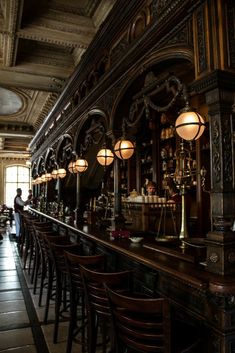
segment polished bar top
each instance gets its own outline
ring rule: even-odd
[[[73,232],[83,236],[87,239],[97,244],[124,255],[154,270],[166,273],[173,278],[193,287],[196,289],[207,290],[214,294],[227,295],[235,295],[235,280],[234,276],[225,276],[219,275],[206,271],[206,265],[202,263],[200,258],[194,252],[191,246],[182,249],[179,242],[174,244],[168,243],[158,243],[152,235],[146,235],[140,243],[133,243],[127,238],[122,238],[114,239],[110,231],[101,230],[96,226],[85,224],[80,227],[68,224],[58,218],[54,218],[30,207],[28,212],[32,212],[44,217]]]

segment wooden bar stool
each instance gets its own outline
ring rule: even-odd
[[[47,282],[46,284],[47,290],[45,307],[44,318],[43,322],[46,324],[48,323],[48,316],[50,303],[51,299],[54,299],[55,295],[55,291],[53,290],[54,286],[55,278],[55,272],[54,257],[51,251],[50,244],[52,242],[56,244],[63,244],[61,245],[71,244],[70,238],[69,235],[48,235],[47,233],[43,233],[42,236],[42,240],[43,244],[42,246],[45,262],[46,267],[45,272],[46,270],[45,278],[42,278],[41,277],[40,292],[41,290],[41,286],[44,286],[44,281],[47,277]]]
[[[70,289],[70,320],[68,333],[67,346],[66,353],[70,353],[72,348],[72,343],[75,338],[80,331],[81,335],[82,350],[84,353],[85,347],[85,312],[84,293],[84,289],[80,271],[80,266],[82,265],[94,270],[104,270],[106,261],[105,255],[94,255],[82,256],[78,255],[65,251],[65,256],[69,279]],[[77,313],[79,305],[81,308],[81,323],[79,328],[77,327],[78,317]]]
[[[56,278],[56,285],[55,308],[55,320],[54,327],[53,342],[56,343],[58,336],[59,320],[63,313],[67,311],[69,302],[67,297],[69,288],[68,283],[68,273],[66,264],[65,259],[64,251],[72,252],[78,254],[82,254],[82,244],[75,243],[63,244],[58,244],[52,241],[53,242],[49,242],[49,245],[54,262]]]
[[[115,345],[117,353],[128,351],[146,353],[151,352],[171,353],[171,345],[170,316],[170,312],[168,300],[161,298],[154,299],[150,298],[140,298],[125,296],[112,290],[106,286],[107,293],[109,299],[112,318]]]
[[[81,271],[85,294],[85,298],[87,307],[88,323],[88,353],[96,353],[98,326],[101,330],[102,338],[103,353],[107,352],[107,338],[110,338],[111,352],[114,352],[113,335],[111,328],[111,316],[109,308],[109,304],[107,294],[104,285],[105,284],[112,288],[122,291],[129,291],[132,286],[132,271],[125,271],[112,273],[104,272],[97,272],[81,266]]]
[[[27,263],[28,257],[29,255],[28,272],[30,275],[31,267],[31,263],[33,255],[32,253],[33,249],[32,244],[32,235],[31,237],[32,229],[32,223],[35,218],[29,214],[23,213],[23,218],[21,224],[23,221],[23,228],[24,230],[23,237],[20,241],[20,250],[22,254],[23,264],[23,268],[25,269]]]
[[[48,282],[45,281],[48,280],[49,275],[48,277],[50,259],[48,258],[48,254],[45,248],[44,237],[45,236],[53,236],[54,240],[58,238],[60,239],[61,237],[58,233],[52,230],[48,231],[43,229],[35,229],[35,232],[38,244],[39,254],[39,259],[36,268],[34,282],[34,288],[36,288],[37,287],[38,271],[40,272],[40,280],[39,295],[38,306],[41,306],[43,292],[44,286],[48,286]]]
[[[40,268],[42,263],[41,260],[42,259],[41,254],[41,249],[39,237],[39,232],[43,232],[48,233],[55,234],[54,230],[53,232],[52,224],[48,222],[33,222],[33,229],[32,234],[34,250],[34,255],[33,262],[31,279],[31,283],[33,283],[33,293],[36,294],[37,285],[37,281],[39,276],[39,271]],[[40,275],[42,275],[41,271]]]
[[[170,310],[169,301],[164,298],[147,298],[143,296],[136,296],[130,293],[127,294],[119,293],[106,285],[106,289],[109,300],[114,336],[114,340],[117,353],[131,352],[132,353],[148,353],[152,352],[167,353],[200,353],[199,345],[200,339],[194,332],[191,338],[185,330],[181,331],[176,326],[175,330],[176,342],[172,342]]]

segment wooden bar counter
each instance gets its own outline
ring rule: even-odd
[[[235,278],[231,276],[222,276],[207,272],[205,258],[206,243],[201,239],[199,245],[186,247],[182,250],[180,241],[172,242],[158,242],[153,235],[146,233],[141,243],[133,243],[127,238],[113,238],[111,232],[103,231],[89,225],[84,225],[79,228],[47,215],[34,209],[29,209],[30,212],[36,215],[41,219],[47,219],[68,232],[75,238],[84,243],[89,252],[106,254],[108,258],[108,265],[111,270],[132,269],[134,273],[135,288],[155,296],[160,295],[170,299],[173,315],[194,326],[200,335],[204,336],[203,351],[198,353],[220,353],[235,352],[231,341],[235,334]],[[125,234],[120,231],[120,235]]]

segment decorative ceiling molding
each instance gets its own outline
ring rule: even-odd
[[[16,93],[22,99],[22,106],[20,110],[7,117],[8,122],[14,124],[25,124],[33,128],[32,134],[38,130],[52,109],[64,87],[96,33],[102,23],[117,0],[71,0],[67,1],[61,0],[0,0],[0,86]],[[7,157],[11,148],[14,153],[17,148],[22,149],[20,153],[25,153],[32,136],[25,138],[19,137],[19,141],[12,135],[7,126],[4,133],[0,128],[0,139],[2,138],[4,149],[0,149],[0,158],[6,149]],[[0,123],[7,124],[6,117],[0,115]],[[10,136],[4,136],[7,131]]]

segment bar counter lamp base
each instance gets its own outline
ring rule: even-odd
[[[187,246],[186,245],[184,241],[184,240],[188,238],[187,222],[186,215],[185,195],[185,187],[186,186],[182,185],[181,192],[182,199],[181,220],[181,228],[179,238],[182,242],[181,244],[181,248],[183,249]]]

